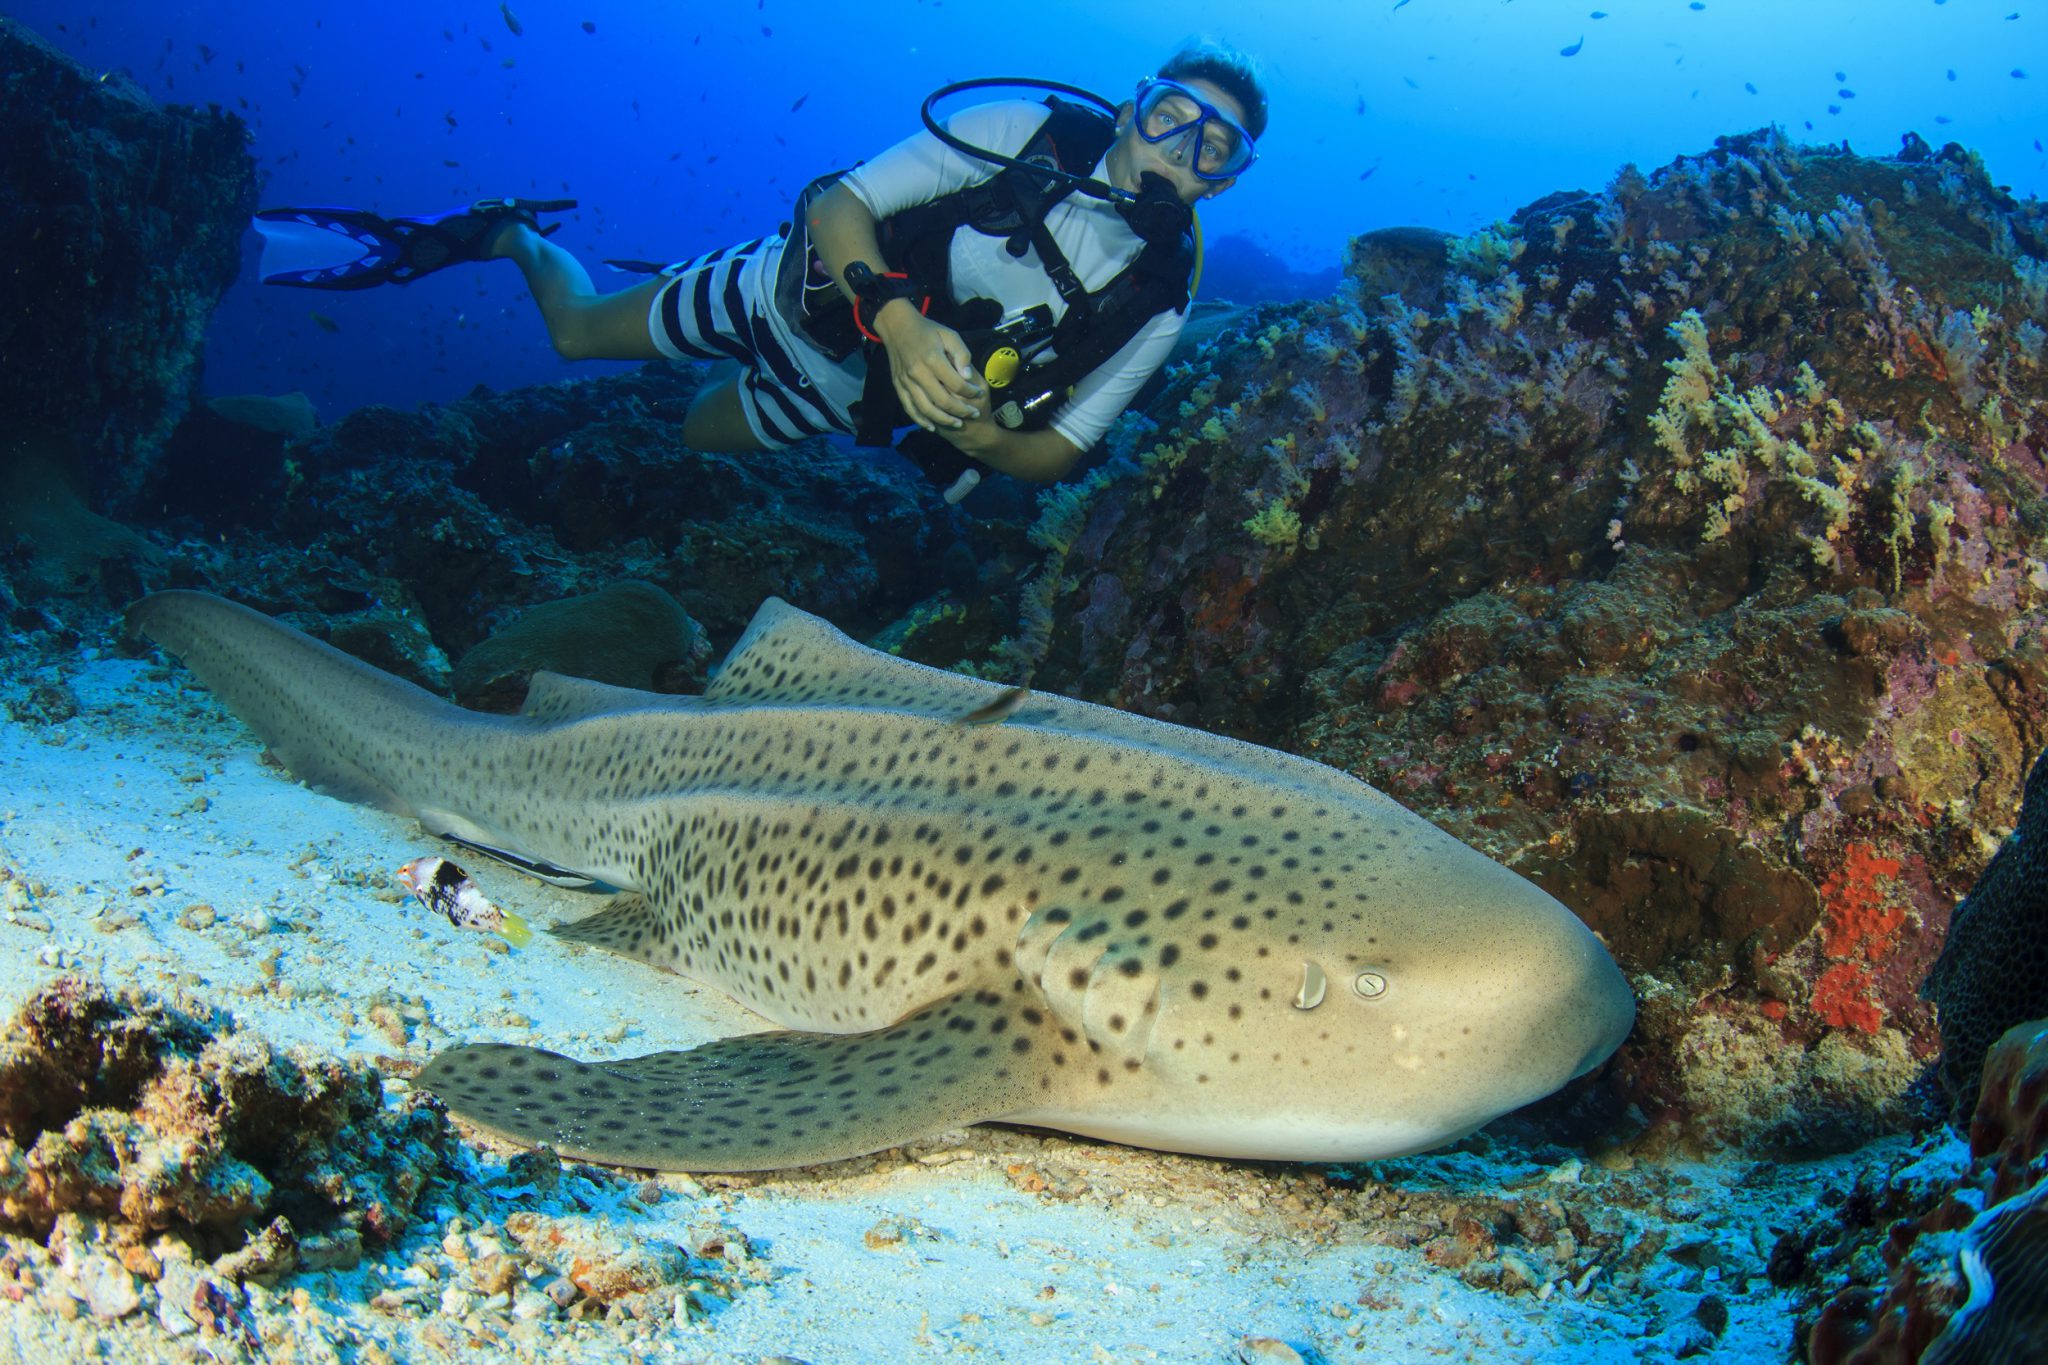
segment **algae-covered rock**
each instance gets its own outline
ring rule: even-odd
[[[643,690],[674,690],[663,685],[710,651],[702,630],[670,595],[654,584],[627,580],[581,596],[533,606],[464,655],[454,669],[453,686],[457,699],[466,705],[495,710],[513,709],[522,698],[535,670],[542,670]]]
[[[25,601],[92,595],[109,604],[131,599],[143,585],[157,580],[166,556],[138,532],[92,511],[83,488],[82,462],[74,456],[68,441],[58,437],[25,438],[0,433],[0,551],[12,565],[14,591]]]

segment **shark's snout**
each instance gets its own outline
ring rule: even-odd
[[[1545,914],[1514,947],[1518,988],[1502,1001],[1494,1035],[1504,1042],[1497,1077],[1504,1109],[1530,1102],[1599,1067],[1620,1045],[1634,1025],[1635,997],[1624,975],[1602,943],[1566,908],[1546,897]]]

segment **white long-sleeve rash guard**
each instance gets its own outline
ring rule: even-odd
[[[1000,167],[957,151],[926,131],[919,131],[848,173],[842,182],[878,219],[993,177]],[[1051,427],[1084,452],[1096,442],[1171,353],[1185,317],[1169,310],[1148,320],[1127,343],[1083,378],[1052,418]],[[1048,305],[1057,320],[1066,310],[1034,247],[1021,257],[1011,257],[1002,238],[965,228],[955,232],[950,249],[951,291],[956,304],[977,296],[1001,300],[1004,322],[1039,304]],[[1045,224],[1087,290],[1098,291],[1132,262],[1144,245],[1109,202],[1075,193],[1052,207]],[[968,108],[946,120],[947,130],[969,144],[1012,156],[1022,149],[1050,114],[1043,103],[1016,99]],[[860,395],[847,374],[806,344],[792,350],[822,394],[848,405]],[[791,328],[786,345],[801,339]],[[1104,175],[1100,162],[1091,174]]]

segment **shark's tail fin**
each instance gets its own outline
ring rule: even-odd
[[[245,722],[296,776],[319,791],[406,814],[418,814],[401,791],[409,766],[420,762],[421,746],[411,742],[431,727],[454,720],[488,725],[494,719],[466,712],[412,684],[362,662],[325,643],[248,608],[205,593],[181,590],[153,594],[129,609],[130,624],[181,660]]]

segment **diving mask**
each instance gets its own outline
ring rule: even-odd
[[[1196,178],[1210,182],[1230,179],[1246,170],[1256,158],[1253,138],[1239,122],[1208,102],[1188,87],[1170,79],[1154,78],[1139,84],[1135,105],[1136,129],[1145,141],[1155,145],[1167,143],[1166,154],[1178,164],[1190,164]]]

